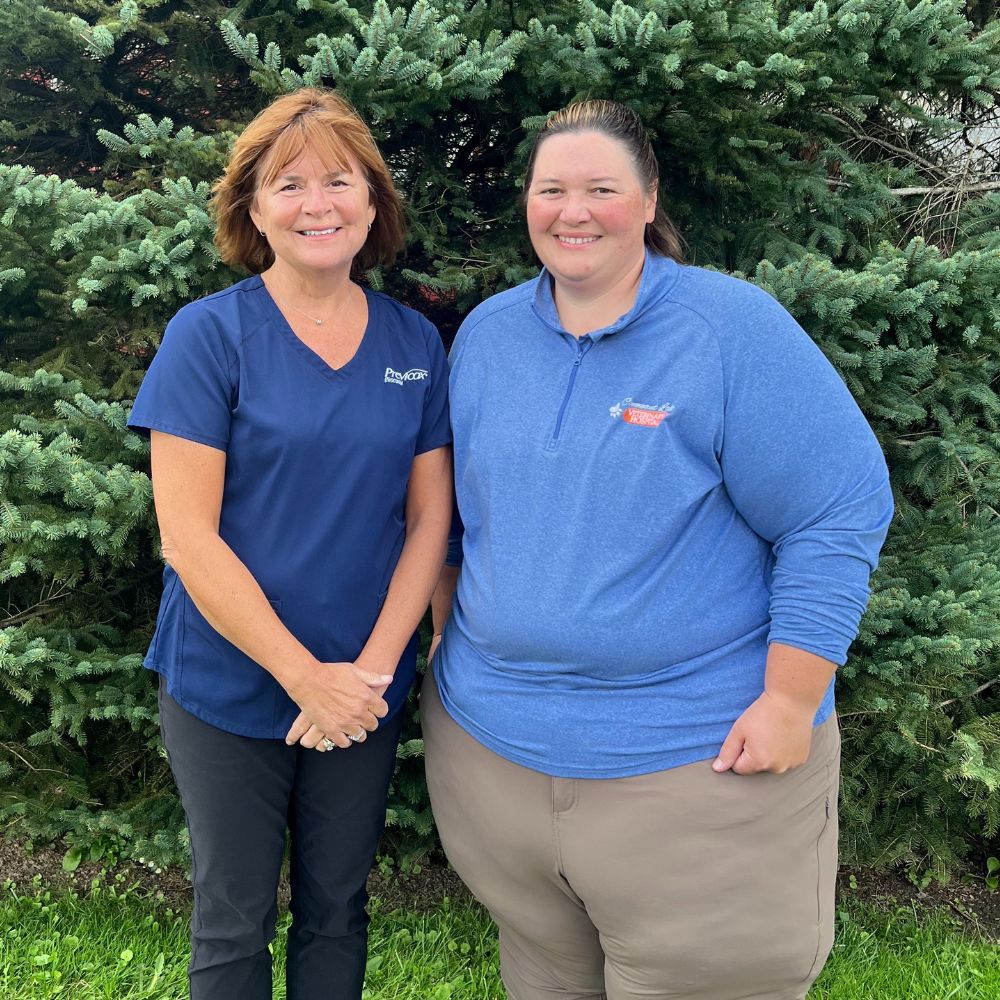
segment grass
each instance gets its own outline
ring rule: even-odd
[[[886,912],[856,903],[850,912],[840,911],[834,950],[826,967],[809,995],[809,1000],[996,1000],[1000,995],[1000,946],[962,932],[958,922],[943,912],[926,913],[905,906]]]
[[[187,917],[123,887],[97,883],[86,897],[52,893],[36,886],[28,893],[6,885],[0,898],[0,996],[7,1000],[66,997],[76,1000],[179,1000],[186,996]],[[858,903],[840,914],[836,948],[809,1000],[994,1000],[1000,996],[1000,947],[960,933],[954,921],[941,914],[925,914],[903,907],[888,914]],[[497,951],[492,924],[477,908],[445,902],[429,913],[385,912],[374,901],[366,1000],[504,1000],[497,970]],[[276,983],[282,983],[285,918],[275,945]],[[284,997],[283,987],[277,987],[275,996]]]

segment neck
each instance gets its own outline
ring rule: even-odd
[[[260,276],[269,290],[294,307],[308,313],[323,314],[346,303],[351,297],[355,286],[350,280],[349,271],[302,273],[282,264],[279,259]]]
[[[561,323],[566,331],[578,337],[607,326],[629,311],[634,305],[637,295],[645,258],[643,254],[605,286],[595,289],[584,283],[578,284],[554,280],[554,300]]]

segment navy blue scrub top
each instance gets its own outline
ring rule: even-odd
[[[182,308],[170,322],[131,411],[129,425],[142,433],[154,429],[222,450],[227,456],[219,533],[254,576],[285,626],[322,662],[354,661],[367,641],[384,600],[404,542],[406,489],[414,456],[451,443],[447,403],[447,365],[439,334],[424,317],[382,294],[366,291],[369,323],[355,357],[334,370],[293,333],[257,275]],[[175,572],[168,565],[156,628],[144,665],[164,676],[171,696],[190,713],[223,730],[250,737],[283,739],[299,709],[269,673],[216,632],[195,607]],[[415,674],[416,636],[405,649],[386,697],[391,714],[403,704]]]

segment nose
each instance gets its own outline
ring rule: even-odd
[[[591,216],[585,197],[579,194],[569,193],[563,201],[560,217],[565,224],[574,224],[589,221]]]
[[[306,188],[303,199],[303,210],[312,215],[322,215],[326,213],[329,205],[329,200],[326,192],[321,184],[309,184]]]

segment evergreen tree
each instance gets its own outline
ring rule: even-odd
[[[235,280],[213,252],[209,192],[234,135],[272,96],[305,84],[336,86],[369,120],[407,201],[411,240],[399,267],[368,279],[428,313],[449,337],[466,310],[485,296],[535,273],[518,203],[527,139],[548,112],[580,96],[606,96],[631,104],[648,124],[661,165],[664,201],[686,236],[691,262],[743,275],[776,295],[821,345],[868,415],[890,462],[898,510],[853,657],[841,672],[846,846],[852,860],[907,864],[941,873],[996,838],[1000,817],[1000,505],[1000,372],[1000,121],[1000,29],[993,3],[910,0],[730,4],[724,0],[557,0],[547,4],[452,0],[217,4],[8,1],[0,9],[0,112],[0,295],[0,356],[10,372],[0,383],[0,571],[9,595],[0,638],[0,758],[11,793],[0,793],[0,815],[22,832],[99,839],[115,822],[144,855],[177,853],[179,828],[155,746],[151,685],[135,665],[151,630],[157,597],[155,539],[141,444],[122,430],[123,415],[166,320],[184,302]],[[411,850],[430,832],[416,731],[411,728],[390,802],[399,851]]]

